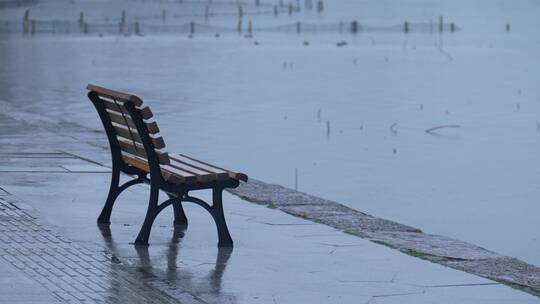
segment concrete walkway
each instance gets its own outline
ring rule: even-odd
[[[186,210],[190,223],[186,231],[173,230],[172,225],[172,212],[165,211],[155,222],[150,240],[151,246],[139,248],[132,245],[143,218],[148,194],[147,186],[134,187],[124,193],[115,207],[111,227],[97,227],[95,220],[105,198],[109,183],[108,152],[102,148],[105,136],[74,125],[49,121],[36,114],[10,112],[10,117],[0,113],[0,127],[3,131],[0,140],[0,199],[2,239],[0,246],[0,269],[6,269],[0,280],[23,283],[0,286],[0,295],[12,296],[15,303],[42,303],[49,299],[67,303],[121,303],[125,302],[188,303],[501,303],[539,303],[538,298],[492,281],[415,258],[323,225],[290,216],[276,210],[252,204],[228,194],[224,198],[226,215],[235,244],[234,250],[218,250],[215,227],[208,214],[196,206],[187,206]],[[209,199],[209,193],[200,192],[202,199]]]

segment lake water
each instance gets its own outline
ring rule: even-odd
[[[248,173],[253,178],[294,188],[298,169],[298,190],[341,202],[359,210],[420,228],[424,231],[453,237],[540,265],[540,34],[540,3],[536,1],[377,1],[337,0],[324,2],[325,12],[308,11],[275,17],[271,14],[249,15],[254,27],[290,24],[300,21],[318,24],[357,20],[366,28],[400,26],[406,20],[413,23],[436,24],[440,15],[460,29],[454,33],[416,32],[405,34],[399,30],[367,31],[356,34],[321,31],[297,34],[293,31],[255,31],[251,40],[224,27],[235,28],[237,20],[234,14],[212,17],[206,22],[195,2],[184,12],[177,3],[121,2],[93,4],[85,1],[68,4],[44,2],[30,8],[32,15],[42,19],[75,20],[84,8],[89,21],[114,19],[126,6],[128,18],[149,16],[148,24],[163,22],[158,17],[166,8],[172,23],[198,22],[223,26],[223,32],[217,38],[212,31],[197,34],[190,40],[185,33],[155,33],[148,31],[141,37],[104,34],[34,35],[11,34],[0,38],[0,98],[23,109],[101,129],[95,110],[85,96],[87,82],[136,93],[153,108],[170,150],[189,154]],[[5,8],[0,11],[0,21],[22,21],[24,8]],[[460,128],[444,128],[430,134],[424,130],[441,125],[456,125]],[[343,48],[335,45],[342,41],[348,42]]]

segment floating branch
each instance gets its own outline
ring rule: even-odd
[[[447,61],[453,61],[453,57],[447,52],[442,48],[442,46],[437,49],[449,60]]]
[[[397,124],[398,123],[394,123],[390,126],[389,130],[390,128],[390,130],[393,134],[397,134],[397,128],[396,130]]]
[[[436,130],[446,128],[459,128],[462,126],[458,125],[442,125],[438,126],[435,126],[424,131],[427,133],[431,133]]]

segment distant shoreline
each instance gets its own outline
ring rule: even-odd
[[[31,6],[35,5],[40,1],[38,0],[0,0],[0,8],[11,8],[16,7]]]

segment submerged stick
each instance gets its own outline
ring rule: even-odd
[[[298,168],[295,168],[295,190],[298,190]]]
[[[330,122],[328,119],[326,122],[326,133],[327,137],[330,136],[330,129],[331,131],[330,126]]]
[[[458,125],[442,125],[438,126],[435,126],[424,131],[427,133],[431,133],[436,130],[446,128],[459,128],[462,126]]]

